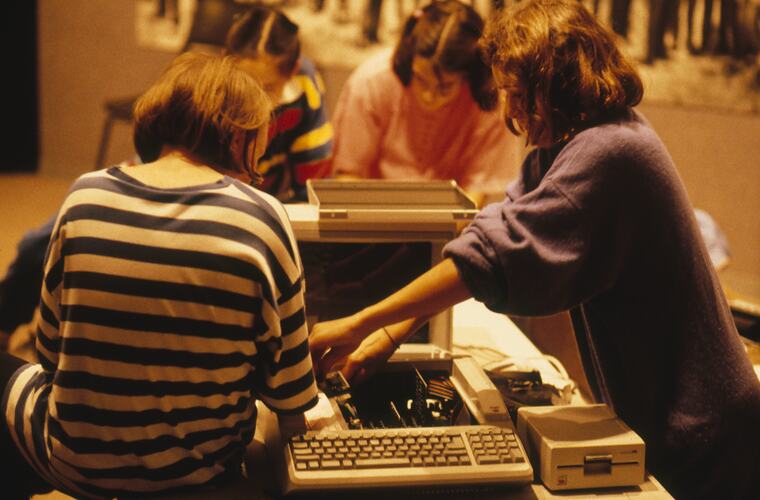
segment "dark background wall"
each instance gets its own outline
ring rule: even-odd
[[[4,8],[0,32],[0,46],[4,47],[4,105],[6,126],[3,134],[2,143],[13,147],[4,147],[0,160],[0,172],[36,170],[38,163],[39,141],[37,55],[37,0],[28,0],[20,2],[9,2]]]

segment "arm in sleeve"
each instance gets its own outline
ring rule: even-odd
[[[357,82],[350,78],[344,85],[338,100],[333,121],[335,129],[335,142],[332,165],[332,174],[337,175],[348,175],[365,178],[372,177],[379,160],[381,142],[385,132],[383,119],[376,102],[378,98],[373,91],[371,85],[364,85],[364,82]]]
[[[305,94],[302,123],[298,128],[302,131],[292,142],[288,152],[288,163],[293,171],[291,188],[305,199],[305,188],[306,180],[310,178],[322,178],[329,175],[331,154],[332,156],[334,130],[331,123],[328,119],[324,95],[324,85],[319,74],[314,72],[314,80],[307,75],[300,75],[301,85]]]
[[[48,372],[54,372],[57,366],[60,349],[60,323],[62,319],[62,313],[61,309],[64,268],[63,248],[65,241],[65,215],[56,222],[51,234],[49,245],[45,259],[44,270],[39,302],[40,316],[37,326],[36,339],[35,345],[38,359],[44,370]]]
[[[16,257],[9,267],[6,275],[0,282],[0,330],[11,334],[19,325],[31,321],[35,308],[39,305],[45,259],[46,253],[55,221],[54,216],[42,226],[26,233],[18,245]]]
[[[620,272],[633,236],[630,228],[619,215],[622,203],[617,202],[615,192],[591,187],[584,179],[572,179],[577,196],[570,197],[553,179],[546,179],[534,190],[516,199],[486,206],[463,233],[444,248],[444,256],[452,258],[474,297],[496,311],[520,315],[549,315],[580,304],[610,287]]]
[[[308,330],[305,313],[303,269],[292,232],[285,218],[287,241],[295,266],[299,270],[298,275],[294,277],[287,290],[278,290],[273,281],[268,280],[261,286],[269,286],[272,291],[268,296],[276,298],[272,304],[263,299],[261,309],[256,316],[254,327],[257,356],[254,377],[254,388],[257,395],[267,407],[278,414],[294,414],[301,413],[316,405],[318,396],[308,341]],[[278,265],[273,258],[271,265]]]

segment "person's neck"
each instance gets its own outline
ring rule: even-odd
[[[172,148],[164,147],[158,159],[149,163],[125,168],[127,173],[144,184],[154,187],[163,188],[180,188],[217,182],[223,178],[225,174],[199,160],[191,154],[178,148]]]

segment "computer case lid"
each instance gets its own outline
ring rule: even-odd
[[[355,230],[377,230],[381,227],[392,226],[397,231],[437,231],[457,233],[472,220],[477,212],[476,205],[454,181],[400,181],[379,179],[357,180],[309,179],[307,185],[309,204],[317,206],[320,229],[331,229],[338,230],[349,225]]]

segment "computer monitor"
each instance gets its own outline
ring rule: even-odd
[[[298,245],[304,268],[306,287],[306,309],[309,328],[315,323],[347,316],[381,300],[409,283],[429,269],[440,260],[442,242],[428,241],[332,241],[324,238],[318,241],[299,241]],[[423,326],[409,341],[425,343],[432,342],[442,347],[448,347],[450,320],[444,315]]]
[[[443,248],[476,213],[474,205],[453,181],[409,182],[371,180],[343,182],[329,180],[308,182],[310,203],[285,205],[296,237],[305,272],[307,321],[310,328],[316,322],[347,316],[392,294],[441,261]],[[411,342],[430,343],[449,350],[452,343],[452,323],[451,310],[436,315],[411,338]]]

